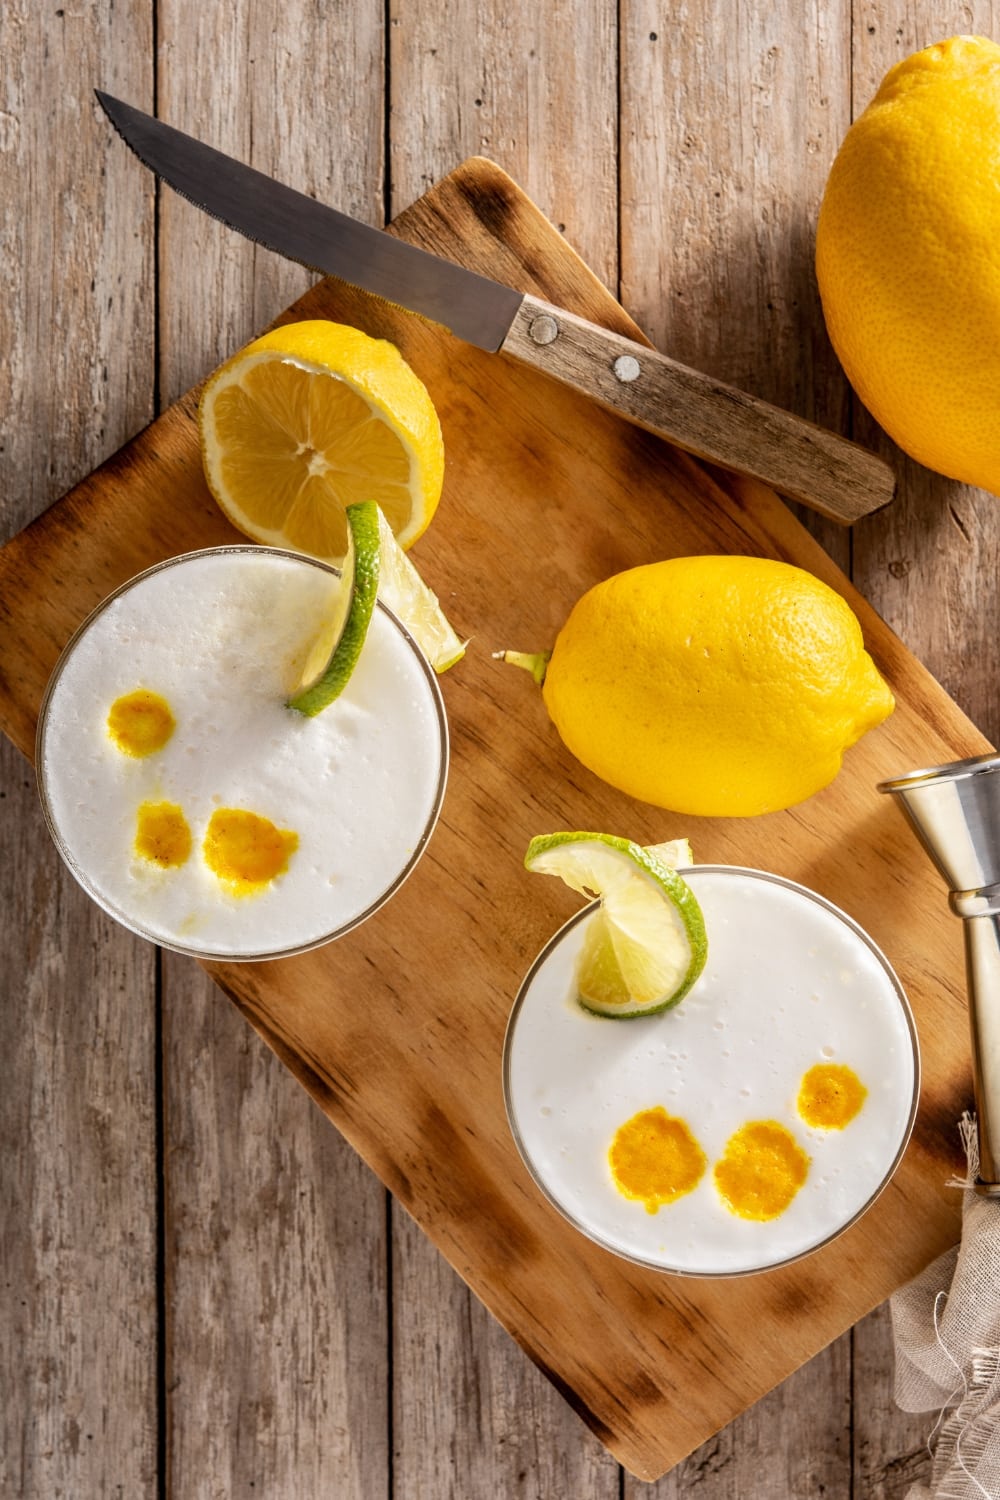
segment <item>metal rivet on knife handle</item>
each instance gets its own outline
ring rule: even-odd
[[[637,359],[632,356],[622,355],[615,359],[612,368],[617,379],[623,383],[629,383],[637,379],[641,373],[641,367]]]
[[[542,314],[531,321],[528,327],[529,337],[537,344],[543,346],[549,345],[555,341],[559,334],[559,324],[553,316],[546,314]]]
[[[836,521],[848,524],[888,503],[896,487],[893,472],[879,456],[827,430],[564,311],[527,294],[523,300],[500,351],[550,375],[690,453],[725,468],[747,474]],[[545,344],[537,338],[545,318],[556,324],[558,337]],[[633,360],[642,379],[622,379],[622,369],[631,370]]]

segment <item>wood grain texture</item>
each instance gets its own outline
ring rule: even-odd
[[[393,1365],[405,1378],[394,1386],[394,1478],[401,1500],[457,1500],[470,1496],[578,1497],[582,1500],[619,1500],[619,1467],[558,1391],[520,1351],[455,1274],[405,1210],[393,1205]]]
[[[850,1491],[851,1403],[850,1380],[850,1335],[845,1335],[753,1406],[735,1423],[712,1438],[655,1485],[646,1487],[626,1476],[623,1500],[679,1500],[695,1491],[702,1500],[742,1500],[748,1496],[761,1497],[846,1496]]]
[[[905,830],[872,790],[891,765],[976,751],[982,739],[768,490],[748,481],[717,485],[691,461],[537,376],[537,388],[512,363],[457,346],[445,333],[325,282],[289,313],[331,315],[393,337],[433,392],[453,459],[438,525],[422,540],[420,561],[433,587],[454,589],[481,643],[444,685],[453,737],[452,775],[444,813],[428,855],[377,921],[320,952],[268,965],[210,966],[210,971],[501,1320],[556,1379],[603,1441],[637,1474],[652,1478],[858,1317],[955,1237],[957,1208],[940,1185],[955,1163],[951,1124],[968,1087],[965,1045],[952,1020],[962,1004],[963,974],[943,935],[950,921],[932,872],[907,869]],[[580,771],[544,728],[538,702],[488,655],[495,641],[545,641],[582,588],[613,565],[695,550],[758,551],[796,559],[846,592],[899,702],[895,715],[851,752],[850,766],[829,789],[794,811],[742,825],[708,821],[689,831],[704,860],[762,865],[801,878],[865,921],[910,988],[924,1040],[927,1087],[914,1141],[894,1184],[852,1232],[809,1261],[753,1281],[676,1283],[611,1259],[579,1239],[537,1199],[516,1159],[499,1098],[499,1051],[507,1005],[531,956],[567,910],[563,892],[523,893],[519,858],[531,832],[557,821],[631,828],[636,807]],[[628,330],[629,321],[510,180],[484,162],[471,162],[400,218],[400,233],[494,274],[512,260],[532,291]],[[28,544],[13,542],[1,557],[10,657],[18,660],[22,688],[3,705],[8,733],[26,735],[48,668],[45,643],[59,628],[27,631],[20,602],[33,595],[38,568],[59,566],[64,589],[54,609],[64,627],[94,587],[135,564],[135,539],[105,550],[126,477],[119,459],[66,501],[66,516],[87,513],[87,534],[67,556],[65,525],[39,524]],[[130,513],[143,516],[141,552],[209,539],[218,528],[195,493],[201,480],[189,402],[184,401],[134,444],[128,460]],[[546,562],[546,590],[497,588],[525,564],[522,534],[528,516]],[[479,921],[480,848],[495,850],[489,890],[494,922]],[[672,833],[670,817],[651,813],[634,835],[646,843]],[[544,465],[546,505],[539,507],[539,465]],[[491,493],[502,475],[504,506]],[[416,983],[422,1004],[405,1003]]]
[[[0,1492],[38,1500],[69,1496],[155,1493],[159,1461],[154,953],[94,910],[60,863],[41,817],[30,766],[6,744],[0,756],[0,1023],[7,1038],[0,1101]],[[129,0],[115,8],[38,6],[14,0],[0,8],[0,194],[4,205],[0,265],[0,536],[10,536],[146,422],[153,413],[152,189],[104,160],[104,127],[91,88],[100,81],[150,105],[151,19],[147,5]]]
[[[344,1500],[364,1500],[388,1490],[387,1222],[383,1189],[194,963],[174,955],[164,955],[164,1007],[166,1284],[170,1289],[165,1333],[169,1471],[174,1494],[224,1500],[236,1495],[336,1495]]]
[[[384,65],[383,6],[374,0],[330,6],[290,5],[279,0],[238,0],[221,23],[216,7],[200,7],[187,0],[163,0],[158,9],[158,108],[162,117],[224,151],[372,223],[383,224]],[[159,283],[160,380],[163,404],[176,398],[257,333],[317,278],[312,273],[243,238],[167,189],[160,190]],[[134,158],[129,170],[147,181],[150,176]]]
[[[860,1322],[851,1334],[853,1353],[852,1388],[853,1427],[851,1492],[868,1500],[904,1500],[913,1484],[929,1481],[930,1465],[929,1443],[937,1413],[912,1414],[901,1411],[892,1400],[893,1345],[888,1304],[883,1306]]]
[[[385,1190],[193,963],[168,955],[163,967],[166,1186],[163,1229],[169,1302],[165,1310],[167,1461],[173,1493],[196,1497],[337,1495],[339,1500],[367,1500],[389,1490],[389,1255]],[[239,3],[222,26],[217,10],[171,0],[159,7],[158,104],[162,115],[256,166],[375,224],[383,219],[384,71],[383,7],[370,1],[336,8]],[[159,385],[165,401],[173,398],[255,334],[316,279],[310,272],[240,237],[164,188],[159,215]],[[122,146],[133,172],[145,171]]]
[[[4,1085],[0,1092],[0,1199],[6,1208],[0,1216],[0,1391],[0,1494],[30,1497],[153,1493],[158,1465],[156,1216],[155,1141],[154,951],[105,919],[64,870],[42,821],[31,767],[11,745],[0,745],[0,790],[5,856],[0,863],[0,950],[3,954]]]
[[[434,0],[409,0],[391,7],[388,39],[390,208],[398,213],[465,157],[483,151],[529,186],[549,217],[610,288],[618,286],[617,153],[617,39],[614,16],[603,0],[572,0],[557,7],[510,6],[501,0],[444,8]],[[609,1484],[607,1456],[560,1395],[484,1312],[438,1252],[394,1206],[393,1344],[394,1478],[400,1497],[431,1496],[435,1500],[500,1495],[578,1495],[581,1500],[608,1500],[618,1484]],[[428,1402],[427,1391],[443,1345],[456,1400]],[[462,606],[457,588],[443,595],[449,608]],[[572,1475],[572,1483],[554,1487],[553,1475]],[[580,162],[587,163],[585,192],[580,190]],[[470,1402],[462,1386],[480,1397]]]
[[[849,4],[806,11],[792,0],[736,8],[716,3],[665,13],[653,0],[626,0],[622,15],[621,299],[661,351],[837,432],[849,434],[849,388],[826,338],[811,261],[815,220],[829,164],[850,122],[852,18]],[[850,539],[838,527],[801,516],[844,570],[850,569]]]
[[[30,0],[10,0],[0,8],[0,144],[5,206],[0,263],[0,407],[4,414],[0,456],[0,493],[3,497],[2,539],[13,534],[142,426],[153,415],[153,384],[148,355],[153,337],[153,186],[118,161],[105,160],[106,122],[92,92],[97,83],[150,107],[151,12],[143,0],[126,0],[112,10],[34,5]]]
[[[469,156],[482,153],[509,171],[608,288],[616,289],[618,277],[618,165],[617,76],[619,46],[615,9],[602,0],[561,0],[557,5],[508,5],[499,0],[476,0],[476,4],[450,8],[434,0],[399,0],[390,4],[390,212],[394,217]]]

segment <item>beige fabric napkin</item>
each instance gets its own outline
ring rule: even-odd
[[[933,1458],[929,1480],[910,1487],[906,1500],[1000,1500],[1000,1201],[984,1199],[972,1190],[979,1167],[975,1120],[966,1113],[959,1125],[968,1165],[966,1180],[951,1184],[964,1190],[961,1242],[889,1299],[896,1354],[895,1399],[903,1411],[935,1411],[939,1415],[931,1434]]]

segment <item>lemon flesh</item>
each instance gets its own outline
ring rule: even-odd
[[[840,770],[844,751],[893,711],[894,697],[865,649],[860,623],[843,597],[806,570],[768,558],[710,555],[678,558],[629,569],[593,587],[577,602],[558,636],[544,675],[543,697],[550,716],[566,746],[589,770],[629,795],[676,812],[702,816],[750,816],[790,807],[828,785]]]
[[[349,506],[346,513],[348,529],[348,545],[334,611],[306,660],[301,683],[288,699],[288,707],[311,718],[336,701],[347,685],[360,657],[376,605],[380,567],[379,511],[373,501]]]
[[[421,578],[414,564],[398,543],[386,518],[379,511],[379,532],[381,549],[378,597],[402,622],[437,673],[442,673],[463,657],[466,645],[455,632],[443,612],[437,597]]]
[[[574,974],[578,1002],[586,1009],[605,1016],[623,1018],[657,1013],[676,1006],[701,974],[708,954],[703,916],[697,899],[678,873],[657,854],[627,840],[599,833],[567,832],[535,837],[528,847],[524,862],[529,871],[559,876],[571,888],[602,903],[588,924]],[[666,854],[691,852],[685,840],[671,846],[659,846]]]
[[[260,543],[294,549],[337,565],[345,557],[348,543],[347,508],[370,498],[378,503],[401,546],[407,549],[430,523],[442,489],[444,457],[440,424],[429,393],[393,344],[344,325],[313,319],[281,326],[250,344],[219,369],[204,388],[198,414],[204,472],[212,494],[233,525]]]

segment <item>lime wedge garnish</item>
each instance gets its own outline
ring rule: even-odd
[[[435,672],[442,673],[464,656],[466,644],[458,636],[443,613],[437,597],[421,578],[410,558],[401,548],[383,514],[379,510],[379,529],[381,544],[381,567],[378,592],[380,599],[402,622],[424,653]]]
[[[380,543],[379,508],[372,500],[347,506],[348,544],[335,608],[307,659],[300,684],[287,701],[289,707],[307,716],[314,716],[332,703],[344,690],[360,656],[375,607],[380,571]]]
[[[600,898],[601,906],[589,923],[576,966],[575,979],[578,1000],[584,1008],[605,1016],[624,1018],[657,1013],[677,1005],[704,969],[707,946],[703,914],[691,889],[667,860],[679,855],[684,863],[690,863],[690,847],[685,839],[650,850],[624,839],[599,833],[569,832],[538,836],[531,841],[524,862],[530,871],[555,875],[584,896]]]

